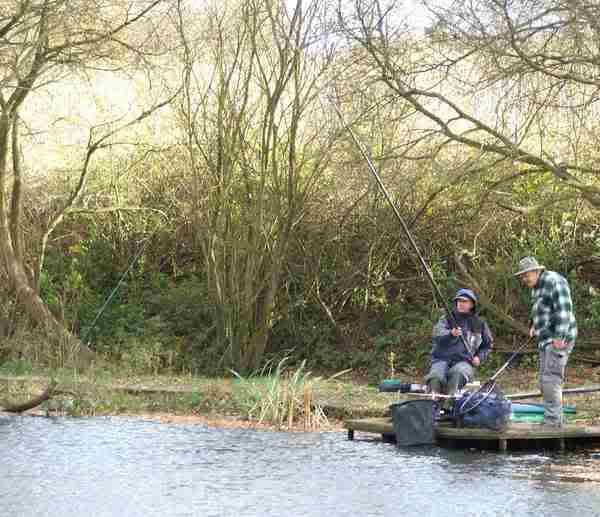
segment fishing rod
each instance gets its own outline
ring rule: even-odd
[[[426,275],[433,289],[444,309],[448,319],[454,328],[460,328],[460,327],[446,299],[442,294],[427,263],[423,257],[417,244],[404,220],[398,210],[367,152],[349,125],[347,125],[342,114],[334,101],[330,100],[331,103],[345,129],[346,129],[365,160],[380,189],[391,207],[405,234],[413,248]],[[468,353],[473,357],[474,354],[462,333],[459,335]]]
[[[509,358],[496,372],[487,382],[494,381],[502,374],[504,370],[508,368],[511,362],[521,353],[522,353],[533,340],[533,336],[530,336],[527,341],[523,344],[516,350],[512,354]]]
[[[409,229],[401,215],[396,205],[393,201],[382,180],[365,149],[351,128],[346,123],[343,116],[336,104],[332,99],[331,103],[345,129],[347,130],[368,165],[369,169],[389,204],[392,208],[395,215],[399,221],[404,232],[412,246],[429,281],[434,291],[445,310],[448,319],[455,328],[459,326],[448,304],[446,299],[442,294],[427,263],[423,257]],[[469,395],[466,400],[462,403],[459,412],[463,414],[474,409],[486,399],[492,392],[496,386],[496,380],[509,366],[514,359],[532,342],[534,336],[530,336],[528,340],[520,346],[496,372],[493,376],[478,389]],[[473,352],[470,348],[464,336],[460,333],[460,337],[468,353],[473,357]],[[474,398],[477,394],[481,394],[484,390],[488,391],[483,396]],[[473,399],[474,401],[471,406],[467,406]],[[468,409],[464,409],[466,405]]]

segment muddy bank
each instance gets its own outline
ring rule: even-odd
[[[262,401],[255,393],[249,394],[246,385],[238,383],[230,378],[202,378],[167,376],[139,377],[123,377],[112,375],[80,375],[66,374],[51,376],[42,374],[14,376],[6,375],[0,377],[0,401],[15,403],[35,397],[46,389],[51,379],[57,382],[56,394],[52,398],[29,412],[37,415],[102,416],[120,415],[135,416],[167,423],[198,423],[216,427],[230,428],[283,429],[294,431],[325,430],[340,430],[344,418],[366,418],[386,415],[390,404],[400,400],[399,395],[379,393],[376,387],[356,379],[319,380],[312,383],[310,407],[324,416],[318,422],[308,421],[300,411],[292,419],[273,424],[256,409],[260,404],[269,405],[274,394],[266,392]],[[577,405],[577,422],[590,425],[600,425],[600,392],[565,396],[565,403]],[[499,380],[499,386],[507,394],[538,390],[537,370],[520,368],[507,371]],[[564,388],[573,388],[600,383],[600,369],[577,367],[570,371]],[[421,374],[402,381],[421,382]]]

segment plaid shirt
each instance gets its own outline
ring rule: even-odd
[[[558,273],[551,271],[543,271],[536,286],[532,290],[532,308],[531,315],[535,334],[537,338],[538,348],[543,349],[554,339],[562,339],[573,345],[577,336],[577,328],[569,286],[567,280]]]

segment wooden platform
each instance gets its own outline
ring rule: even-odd
[[[453,447],[472,447],[486,449],[491,448],[503,451],[517,449],[534,449],[557,448],[563,450],[567,448],[594,447],[600,447],[600,426],[587,426],[572,424],[567,424],[560,428],[553,428],[534,423],[510,423],[508,428],[502,432],[497,432],[483,428],[457,428],[449,424],[439,424],[436,429],[436,439],[439,445]],[[383,441],[395,441],[395,437],[391,417],[354,420],[346,420],[345,427],[348,431],[348,439],[353,440],[355,431],[381,434]]]

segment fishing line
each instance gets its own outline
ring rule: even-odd
[[[127,268],[120,277],[117,283],[110,293],[97,313],[94,319],[81,338],[81,341],[84,345],[89,346],[86,340],[96,325],[101,316],[113,298],[124,281],[126,277],[146,249],[148,245],[152,240],[156,233],[166,224],[167,216],[162,211],[154,209],[153,211],[157,212],[165,218],[162,224],[158,224],[150,236],[146,240],[132,259]]]

